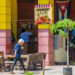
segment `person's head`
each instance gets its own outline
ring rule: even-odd
[[[19,39],[18,42],[18,43],[21,47],[24,43],[24,40],[23,39]]]

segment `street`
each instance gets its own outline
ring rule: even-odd
[[[46,67],[45,71],[45,75],[63,75],[63,67],[67,67],[65,66],[49,66],[51,67]],[[14,72],[16,73],[14,74],[13,75],[24,75],[24,72],[19,70],[15,70]],[[42,71],[37,71],[39,70],[35,71],[30,71],[34,73],[34,75],[42,75]],[[13,74],[11,74],[8,72],[0,72],[0,75],[11,75]],[[71,66],[73,70],[72,69],[73,73],[72,75],[75,75],[75,66]]]

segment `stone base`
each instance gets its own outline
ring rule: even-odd
[[[72,68],[63,68],[63,75],[72,75]]]

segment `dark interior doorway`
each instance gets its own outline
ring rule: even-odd
[[[29,38],[29,42],[24,44],[24,47],[23,54],[28,54],[37,53],[38,51],[38,26],[34,25],[34,5],[38,4],[37,3],[37,0],[32,1],[26,0],[19,0],[17,1],[18,3],[18,17],[17,30],[17,41],[19,39],[21,34],[22,34],[23,29],[28,30],[30,32],[32,32],[32,34]],[[13,42],[12,43],[12,48],[13,50],[14,46],[17,42],[15,41]]]

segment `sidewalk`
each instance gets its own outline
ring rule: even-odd
[[[49,66],[51,67],[46,67],[45,74],[46,75],[63,75],[63,67],[66,67],[64,66]],[[24,75],[26,74],[22,74],[25,72],[21,71],[17,71],[19,70],[15,71],[14,72],[16,73],[12,75]],[[33,71],[34,75],[38,75],[42,75],[42,71]],[[13,74],[11,74],[7,72],[0,72],[0,75],[11,75]],[[73,69],[73,74],[71,75],[75,75],[75,66],[71,66]],[[37,73],[38,74],[36,74],[36,73]]]

